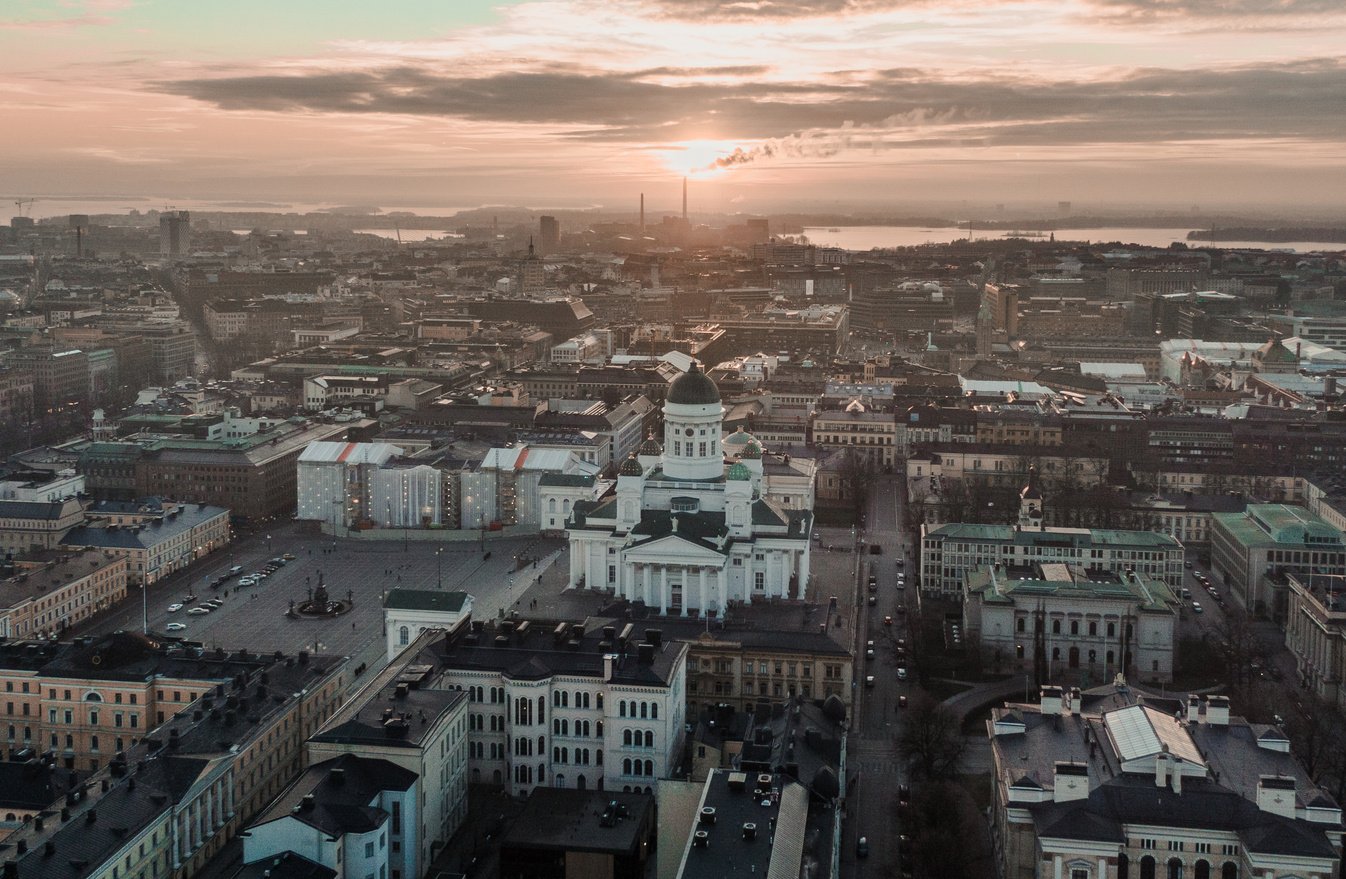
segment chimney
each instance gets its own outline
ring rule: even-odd
[[[638,645],[638,662],[642,665],[652,665],[654,660],[654,646],[648,643],[642,643]]]
[[[1227,727],[1229,723],[1229,699],[1225,696],[1214,695],[1206,697],[1206,723],[1211,726],[1220,726]]]
[[[1186,716],[1187,721],[1191,723],[1199,723],[1200,697],[1194,694],[1189,696],[1187,707]]]
[[[1155,755],[1155,781],[1156,787],[1162,788],[1168,786],[1168,779],[1170,768],[1170,757],[1167,746],[1165,744],[1162,751]]]
[[[1058,803],[1087,799],[1090,790],[1087,765],[1079,762],[1056,762],[1055,766],[1053,800]]]
[[[1040,713],[1044,716],[1056,716],[1062,714],[1062,688],[1055,686],[1043,686],[1040,691]]]
[[[1172,767],[1171,784],[1173,790],[1175,794],[1182,794],[1182,765],[1183,761],[1179,758],[1174,758],[1174,762]]]
[[[616,654],[608,653],[603,655],[603,677],[604,681],[611,681],[613,673]]]
[[[1287,818],[1295,819],[1296,807],[1296,783],[1293,777],[1264,775],[1259,777],[1257,789],[1257,806],[1261,810]]]

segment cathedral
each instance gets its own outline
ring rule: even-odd
[[[813,521],[811,509],[788,509],[769,499],[761,445],[745,432],[722,435],[724,412],[717,386],[696,365],[671,383],[664,405],[664,440],[662,447],[652,436],[619,469],[615,489],[597,501],[576,503],[567,528],[570,551],[570,586],[607,591],[666,615],[721,616],[730,605],[777,599],[803,599],[809,576],[810,540]]]

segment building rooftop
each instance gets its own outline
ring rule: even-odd
[[[522,812],[502,838],[501,847],[608,853],[620,856],[636,854],[654,818],[655,800],[651,795],[610,791],[560,789],[538,786],[532,790]]]
[[[423,590],[404,588],[396,588],[388,592],[384,602],[384,607],[417,610],[426,610],[453,613],[461,613],[472,597],[468,593],[460,591]]]
[[[70,547],[150,548],[164,542],[170,541],[215,518],[230,515],[227,508],[201,504],[184,504],[158,516],[133,525],[84,525],[72,529],[63,540],[63,545]]]
[[[253,820],[250,827],[291,816],[331,836],[347,833],[365,833],[375,829],[389,817],[383,809],[369,805],[383,790],[407,791],[417,780],[416,773],[383,759],[365,758],[350,753],[312,765],[300,777]]]
[[[804,788],[783,776],[714,770],[706,781],[695,825],[683,853],[679,874],[682,879],[728,879],[757,876],[767,879],[796,879],[800,873],[807,821],[808,795]]]
[[[1340,549],[1343,543],[1342,533],[1315,514],[1302,507],[1285,504],[1250,504],[1243,513],[1212,513],[1212,519],[1246,546],[1277,544],[1284,545],[1307,545]]]
[[[362,744],[381,747],[420,748],[439,717],[467,698],[466,691],[428,688],[436,674],[434,665],[420,663],[422,655],[416,655],[408,648],[406,661],[396,661],[383,669],[378,676],[347,702],[310,740],[346,744]],[[427,632],[416,643],[427,643],[436,633]]]
[[[933,529],[927,535],[947,540],[979,540],[991,542],[1004,542],[1029,546],[1067,546],[1082,548],[1094,546],[1145,547],[1181,550],[1181,543],[1170,535],[1147,531],[1050,527],[1043,529],[1023,529],[1010,525],[993,525],[966,523],[949,523]]]

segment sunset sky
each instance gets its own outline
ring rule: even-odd
[[[1330,0],[639,0],[7,0],[0,4],[0,196],[144,195],[164,198],[449,207],[493,201],[533,205],[631,205],[642,190],[654,208],[674,206],[681,173],[692,173],[700,207],[728,210],[903,206],[933,202],[1218,205],[1330,205],[1346,190],[1346,1]]]

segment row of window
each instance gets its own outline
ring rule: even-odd
[[[619,716],[644,719],[658,719],[658,702],[633,701],[619,701]]]

